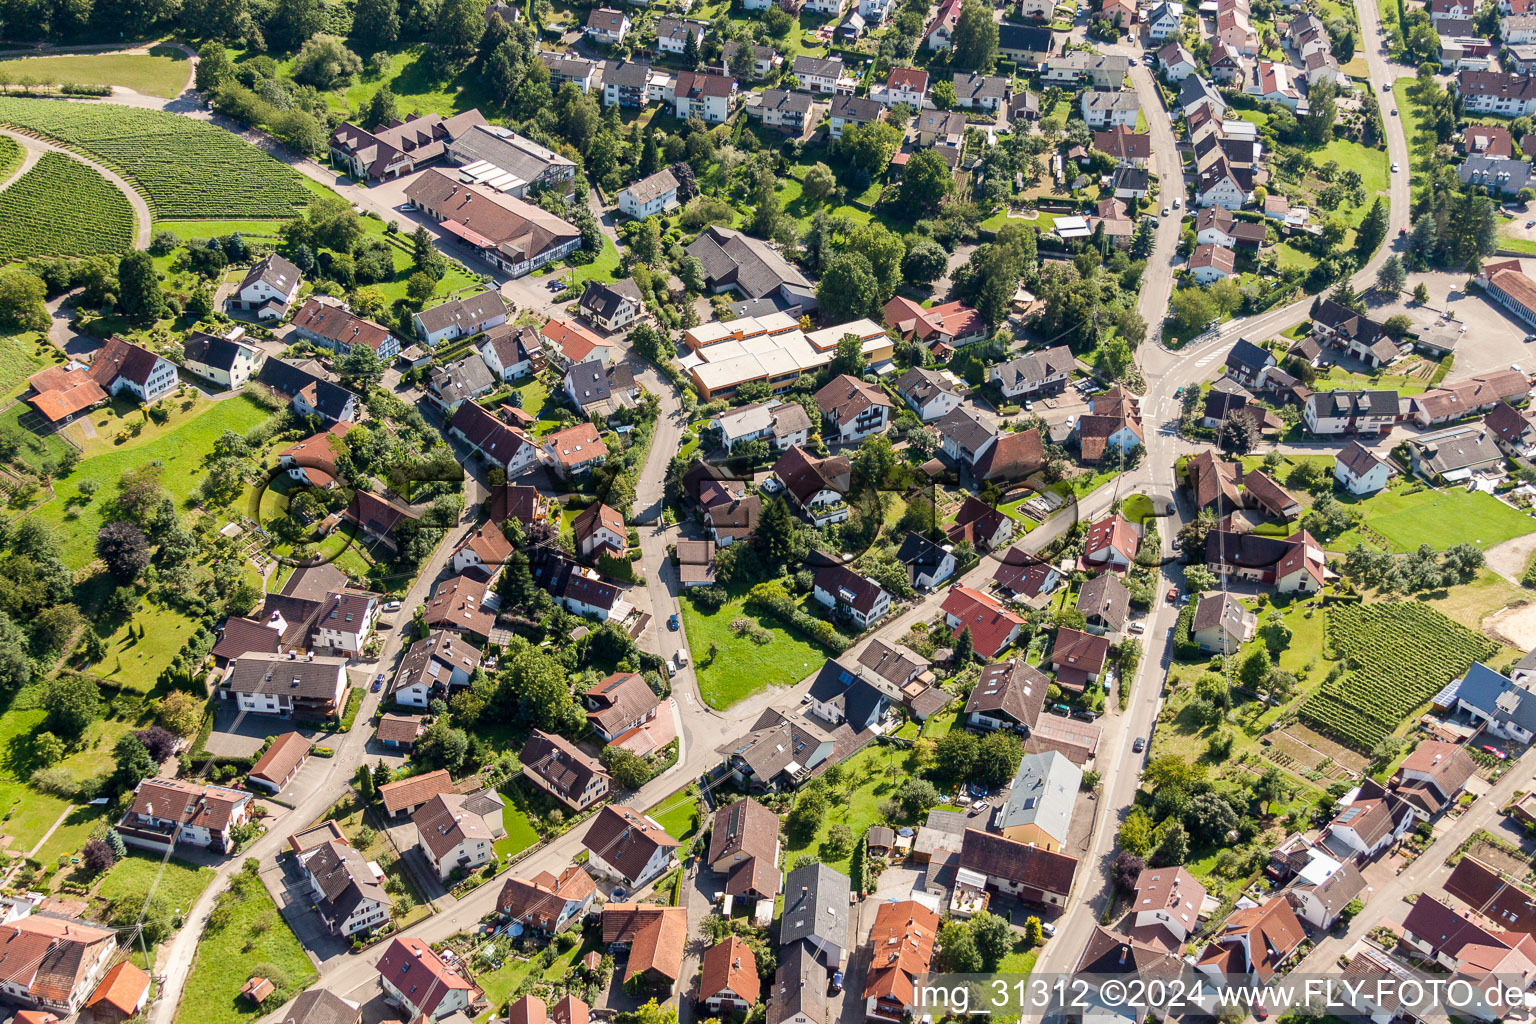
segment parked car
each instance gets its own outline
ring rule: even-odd
[[[385,677],[382,673],[376,675],[371,687],[371,691],[376,693],[381,690],[384,682]]]
[[[1072,712],[1071,717],[1077,719],[1085,721],[1095,721],[1098,716],[1095,712],[1085,709],[1081,709]]]
[[[1507,755],[1500,749],[1490,744],[1484,744],[1480,749],[1501,761],[1507,759]]]
[[[1139,620],[1131,623],[1129,627],[1129,632],[1139,635],[1144,633],[1146,628],[1145,623]]]
[[[830,984],[830,993],[836,995],[842,991],[844,980],[844,972],[838,969],[832,976]]]
[[[669,631],[678,631],[680,628],[680,618],[677,613],[673,613],[669,618],[667,624]]]
[[[1399,172],[1399,167],[1398,163],[1394,162],[1391,165],[1391,172],[1395,174]]]
[[[402,606],[401,601],[393,600],[385,603],[382,607],[382,611],[388,613],[397,612],[401,610]]]
[[[1137,737],[1133,744],[1133,753],[1140,753],[1144,751],[1145,747],[1145,740],[1141,737]]]
[[[1177,601],[1179,596],[1178,587],[1170,587],[1167,594],[1167,598],[1170,603]]]

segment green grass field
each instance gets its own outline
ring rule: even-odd
[[[1342,171],[1354,169],[1360,174],[1365,192],[1365,201],[1357,207],[1340,206],[1338,211],[1351,226],[1357,226],[1372,206],[1378,194],[1389,190],[1390,160],[1385,150],[1369,148],[1357,142],[1335,139],[1319,149],[1309,152],[1318,166],[1334,160]]]
[[[602,250],[591,264],[576,267],[570,272],[569,281],[574,284],[582,284],[590,280],[606,283],[615,282],[620,271],[620,255],[612,239],[604,233]]]
[[[1411,484],[1402,484],[1353,505],[1354,510],[1364,514],[1367,527],[1387,540],[1395,551],[1411,551],[1425,543],[1441,551],[1462,542],[1469,542],[1484,550],[1510,539],[1536,531],[1536,522],[1488,494],[1457,489],[1423,489],[1414,491]],[[1373,547],[1379,546],[1356,529],[1345,533],[1329,545],[1332,550],[1347,550],[1359,542]]]
[[[158,54],[97,54],[53,56],[0,61],[0,80],[8,83],[73,84],[120,86],[142,94],[170,98],[177,96],[187,85],[192,68],[186,55],[172,47],[156,47]]]
[[[828,856],[821,848],[832,826],[839,823],[849,825],[856,837],[869,827],[884,821],[879,805],[890,799],[901,779],[907,774],[908,751],[901,748],[871,744],[843,763],[844,776],[848,781],[848,791],[831,794],[830,803],[838,809],[824,818],[814,837],[800,845],[786,844],[785,861],[790,863],[802,852],[817,852],[824,864],[846,874],[851,860],[851,854],[836,858]]]
[[[827,655],[822,649],[787,630],[772,617],[746,610],[744,598],[737,597],[713,613],[701,611],[688,601],[682,601],[682,614],[702,697],[713,709],[725,709],[771,686],[786,686],[802,680],[826,661]],[[746,636],[738,636],[730,630],[731,621],[742,616],[773,633],[772,642],[759,646]],[[712,645],[718,649],[712,660],[707,654]]]
[[[252,220],[161,220],[156,223],[156,229],[169,231],[176,234],[184,241],[199,240],[215,237],[221,237],[234,233],[258,237],[277,237],[280,228],[284,221],[280,219],[256,219]]]
[[[172,907],[183,912],[189,910],[213,879],[215,874],[212,868],[191,865],[173,858],[166,860],[163,865],[160,857],[130,850],[129,854],[110,869],[102,878],[95,892],[96,896],[109,903],[125,897],[141,902],[152,889],[167,900]]]
[[[125,471],[156,461],[163,466],[162,482],[179,504],[191,496],[204,474],[203,460],[215,440],[227,429],[242,434],[264,421],[271,414],[256,402],[242,396],[211,404],[205,412],[175,429],[145,441],[130,441],[111,450],[85,457],[69,477],[56,483],[54,498],[33,512],[56,530],[62,541],[64,558],[72,567],[81,568],[93,561],[96,535],[104,521],[108,497]],[[94,479],[101,489],[96,498],[84,507],[70,502],[80,495],[80,482]]]
[[[168,666],[197,627],[197,622],[176,611],[146,603],[130,622],[122,624],[106,641],[108,653],[102,661],[93,666],[92,671],[119,686],[145,693],[153,689],[160,673]],[[143,627],[144,636],[138,636],[139,627]]]
[[[524,812],[509,799],[503,810],[503,826],[507,835],[493,845],[497,856],[504,860],[540,842],[540,836]]]
[[[273,980],[279,990],[271,998],[274,1007],[311,984],[319,976],[303,948],[260,881],[250,875],[237,878],[240,887],[228,922],[221,928],[204,930],[175,1020],[187,1024],[243,1024],[264,1015],[262,1010],[240,997],[239,990],[249,978],[258,974]]]
[[[0,394],[8,394],[23,386],[26,379],[45,367],[53,364],[53,360],[39,353],[39,349],[46,344],[37,334],[0,336]]]
[[[699,831],[700,825],[696,786],[691,785],[669,796],[645,812],[662,826],[673,838],[686,842]]]

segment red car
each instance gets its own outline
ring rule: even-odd
[[[1489,744],[1484,744],[1481,748],[1483,751],[1495,757],[1501,761],[1507,759],[1507,755],[1501,750]]]
[[[1253,1012],[1256,1019],[1262,1021],[1267,1019],[1268,1015],[1267,1009],[1261,1004],[1255,1004],[1253,1008]]]
[[[1170,603],[1177,602],[1179,594],[1177,587],[1170,587],[1170,588],[1167,594],[1167,598]]]

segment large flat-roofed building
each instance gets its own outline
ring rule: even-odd
[[[576,168],[571,160],[501,126],[480,124],[475,126],[447,143],[445,153],[448,162],[457,166],[459,178],[520,198],[524,197],[530,187],[548,185],[569,192]]]
[[[871,364],[891,359],[894,345],[882,326],[867,318],[810,332],[801,331],[795,318],[785,313],[774,313],[759,317],[746,317],[727,322],[713,322],[685,331],[683,341],[690,351],[682,360],[704,399],[730,396],[742,384],[752,381],[766,381],[776,392],[785,390],[804,373],[812,372],[832,362],[838,341],[849,334],[861,339],[864,354]]]

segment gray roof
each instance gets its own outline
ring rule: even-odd
[[[849,924],[849,899],[851,884],[847,876],[818,861],[798,868],[788,874],[784,888],[785,897],[780,930],[781,943],[786,945],[810,938],[819,939],[841,950],[850,947]]]
[[[458,323],[465,333],[474,333],[481,329],[486,321],[506,313],[506,304],[497,291],[490,290],[479,292],[464,298],[450,300],[416,314],[424,329],[430,333]]]
[[[670,169],[664,169],[633,183],[625,189],[637,203],[644,204],[669,192],[675,192],[679,185]]]
[[[566,373],[566,381],[572,384],[578,396],[578,403],[584,409],[607,400],[612,396],[606,368],[600,360],[591,360],[572,367]]]
[[[1075,365],[1075,359],[1068,347],[1055,346],[1040,351],[1023,354],[994,368],[999,380],[1004,386],[1017,385],[1039,385],[1050,377],[1063,372],[1070,373]]]
[[[597,62],[591,61],[557,52],[540,52],[539,57],[544,66],[550,70],[551,74],[570,79],[586,79],[597,68]]]
[[[778,1024],[801,1015],[818,1023],[826,1020],[828,976],[825,969],[802,943],[796,942],[782,947],[767,1009],[766,1024]]]
[[[808,114],[814,105],[815,98],[811,93],[797,90],[770,89],[763,92],[759,109],[764,112],[770,109]]]
[[[375,878],[364,855],[347,843],[332,841],[323,845],[310,856],[304,866],[324,894],[323,911],[337,923],[346,918],[364,899],[386,904],[391,903],[390,898]]]
[[[602,63],[602,80],[604,87],[610,86],[634,88],[643,88],[648,84],[651,68],[650,64],[633,62],[608,60]]]
[[[800,55],[795,57],[792,67],[793,72],[798,76],[808,75],[835,79],[840,76],[845,67],[842,60],[818,58],[806,55]]]
[[[495,379],[485,362],[476,352],[452,362],[433,368],[430,374],[430,383],[433,390],[447,401],[452,401],[475,396],[489,390],[495,386]]]
[[[685,45],[687,37],[692,31],[696,38],[708,29],[708,22],[691,19],[681,19],[673,17],[660,17],[657,23],[657,34],[658,40],[667,39],[673,40]]]
[[[736,286],[750,298],[762,298],[788,285],[809,291],[812,286],[802,273],[794,268],[778,253],[761,240],[753,238],[733,229],[712,224],[687,249],[688,254],[700,259],[711,287]]]
[[[432,630],[429,635],[414,642],[407,650],[398,667],[392,691],[420,683],[428,687],[440,683],[446,687],[454,669],[458,668],[472,674],[482,661],[480,651],[465,641],[461,635],[450,630]]]
[[[1503,456],[1492,433],[1481,422],[1439,431],[1408,439],[1406,443],[1418,453],[1421,463],[1435,473],[1440,474],[1502,462]]]
[[[1213,592],[1200,597],[1191,625],[1192,631],[1197,632],[1220,625],[1230,635],[1240,642],[1250,635],[1255,616],[1244,607],[1236,596],[1225,592]]]
[[[324,988],[313,988],[299,994],[280,1019],[280,1024],[353,1024],[358,1019],[359,1007]]]
[[[1094,110],[1115,111],[1141,110],[1139,100],[1135,92],[1126,90],[1122,91],[1093,90],[1084,94],[1082,104],[1084,111]]]
[[[830,116],[862,123],[876,120],[885,109],[878,101],[858,96],[837,96],[831,101]]]
[[[877,721],[886,704],[886,699],[880,691],[835,661],[828,660],[813,682],[808,694],[818,703],[835,706],[841,709],[850,728],[857,732],[867,729]],[[837,596],[840,589],[845,589],[853,596],[848,604],[865,611],[883,591],[878,584],[841,566],[824,567],[818,574],[817,585]]]
[[[500,126],[477,125],[453,141],[453,148],[479,160],[484,160],[528,182],[532,182],[552,168],[575,167],[572,161],[551,150]]]
[[[1531,163],[1511,158],[1491,158],[1480,155],[1471,155],[1457,168],[1461,182],[1487,186],[1490,190],[1507,194],[1514,194],[1529,184],[1533,169]]]
[[[250,269],[239,286],[240,291],[258,281],[263,281],[281,293],[286,294],[302,279],[302,275],[296,266],[283,257],[275,253],[270,253]]]
[[[637,306],[643,301],[638,288],[632,279],[627,278],[611,284],[589,280],[579,301],[579,308],[591,312],[600,317],[606,318],[612,315],[626,298]]]
[[[1521,688],[1511,680],[1480,663],[1475,663],[1468,670],[1456,691],[1459,700],[1500,722],[1510,722],[1528,731],[1536,732],[1536,694]]]
[[[930,369],[914,367],[903,374],[896,382],[898,392],[921,406],[942,393],[954,394],[954,388],[940,372]]]
[[[996,429],[979,418],[974,412],[963,407],[957,407],[941,419],[937,425],[939,433],[974,452],[984,445],[988,440],[995,439],[998,435]]]
[[[1104,620],[1109,629],[1118,631],[1124,627],[1128,615],[1130,595],[1127,588],[1114,573],[1107,572],[1091,578],[1082,585],[1076,605],[1076,609],[1088,617],[1096,616]]]
[[[1011,791],[998,816],[996,827],[1001,831],[1024,825],[1034,825],[1061,843],[1066,839],[1082,778],[1082,770],[1067,757],[1055,750],[1045,753],[1026,755],[1020,763]]]
[[[952,79],[957,98],[962,99],[993,99],[1001,101],[1007,89],[1008,84],[1006,80],[1000,77],[978,74],[954,73]]]
[[[301,698],[333,697],[337,689],[338,672],[344,673],[347,658],[325,656],[293,657],[283,654],[249,653],[235,660],[223,685],[235,693],[285,694]]]

